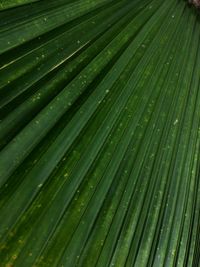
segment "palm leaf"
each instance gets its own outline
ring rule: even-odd
[[[0,4],[0,163],[0,261],[2,267],[57,266],[104,267],[108,266],[123,267],[156,267],[163,266],[198,267],[200,260],[199,238],[200,220],[200,152],[200,96],[199,85],[200,53],[199,44],[200,29],[198,13],[194,8],[189,8],[185,1],[173,0],[166,1],[154,0],[94,0],[53,0],[45,1],[19,0],[6,0]]]

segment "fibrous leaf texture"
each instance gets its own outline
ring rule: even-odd
[[[0,183],[0,267],[191,267],[200,267],[200,73],[200,27],[198,11],[182,0],[38,0],[2,0],[0,4]]]

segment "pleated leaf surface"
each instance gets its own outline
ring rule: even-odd
[[[0,5],[0,267],[164,267],[200,267],[200,25],[198,12],[183,0],[48,0],[1,0]]]

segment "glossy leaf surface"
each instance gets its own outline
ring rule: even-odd
[[[4,267],[75,267],[133,267],[198,267],[200,258],[200,74],[200,28],[198,12],[184,1],[174,0],[163,1],[159,0],[53,0],[45,1],[19,0],[3,0],[0,5],[0,172],[0,266]]]

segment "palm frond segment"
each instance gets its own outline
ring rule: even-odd
[[[200,211],[200,60],[200,29],[198,13],[183,1],[137,0],[133,1],[123,0],[75,0],[27,1],[10,0],[0,3],[0,173],[0,266],[5,267],[76,267],[151,267],[198,267],[200,258]]]

